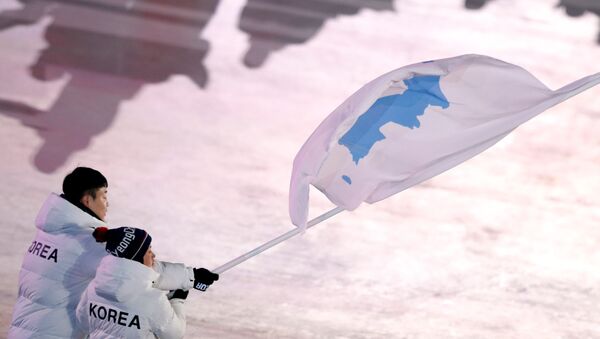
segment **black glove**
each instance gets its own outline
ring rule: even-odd
[[[184,290],[180,289],[176,289],[178,290],[171,291],[169,299],[180,299],[184,300],[187,298],[189,291]]]
[[[201,291],[205,291],[213,282],[219,280],[219,275],[211,272],[204,268],[194,268],[194,288]]]

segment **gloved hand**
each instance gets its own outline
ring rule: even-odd
[[[205,291],[213,282],[219,280],[219,275],[211,272],[204,268],[194,268],[194,288],[201,291]]]
[[[189,291],[184,290],[180,289],[176,289],[178,290],[170,291],[170,292],[168,296],[168,299],[180,299],[184,300],[187,298]]]

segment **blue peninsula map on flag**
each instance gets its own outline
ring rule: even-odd
[[[421,127],[417,116],[423,115],[427,106],[437,106],[444,109],[448,107],[449,103],[439,86],[440,76],[417,76],[403,81],[407,88],[403,93],[391,95],[379,98],[366,112],[361,115],[350,129],[339,139],[338,144],[345,146],[349,151],[356,166],[362,158],[368,155],[374,144],[386,138],[379,129],[388,123],[395,123],[412,129]],[[345,175],[341,177],[346,183],[351,184],[351,178]]]
[[[386,124],[392,122],[412,129],[420,127],[420,122],[417,117],[424,114],[426,108],[431,105],[447,108],[449,103],[439,86],[440,76],[416,76],[402,81],[408,87],[403,93],[381,97],[363,114],[359,117],[355,123],[337,142],[341,145],[346,146],[352,155],[353,160],[356,164],[369,153],[373,145],[377,142],[386,139],[379,129]]]

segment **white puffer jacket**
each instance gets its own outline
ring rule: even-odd
[[[25,255],[19,276],[19,287],[18,296],[13,312],[13,318],[8,334],[8,339],[39,338],[81,338],[82,334],[76,329],[75,309],[83,292],[94,277],[100,261],[107,255],[103,244],[96,242],[92,235],[93,229],[106,224],[91,216],[58,195],[51,194],[42,207],[36,219],[37,233]],[[157,263],[154,268],[162,275],[156,279],[155,287],[163,289],[191,288],[193,284],[193,270],[181,264]]]
[[[91,339],[106,338],[182,338],[184,334],[186,325],[182,299],[176,299],[168,300],[165,292],[152,287],[152,282],[158,278],[158,274],[155,270],[135,261],[108,255],[102,260],[94,278],[82,296],[76,312],[79,325],[85,333],[89,333]]]

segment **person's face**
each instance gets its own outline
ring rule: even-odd
[[[91,194],[86,194],[82,197],[81,201],[84,205],[90,209],[103,221],[105,221],[108,207],[109,205],[107,195],[107,187],[102,187],[97,189],[95,198],[90,195]]]
[[[151,245],[145,254],[143,258],[143,264],[151,268],[153,267],[154,263],[155,254],[152,251]]]

